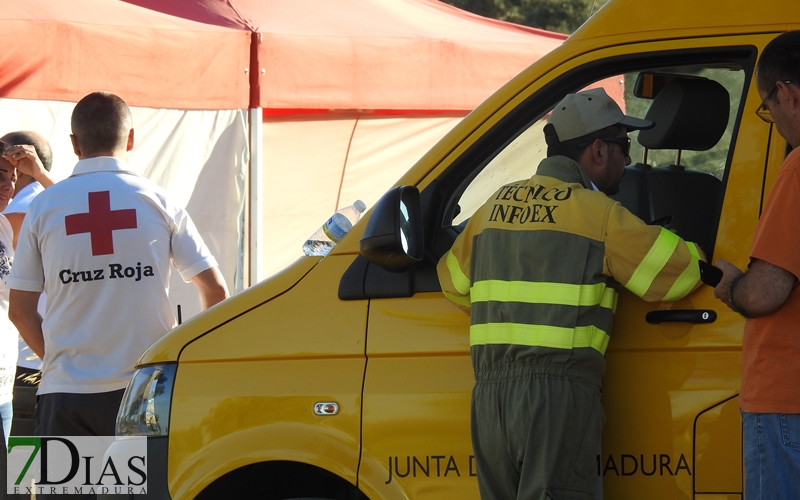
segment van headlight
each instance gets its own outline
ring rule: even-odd
[[[167,436],[169,431],[169,419],[172,395],[177,367],[176,363],[145,366],[136,370],[125,392],[121,403],[116,422],[116,436]]]

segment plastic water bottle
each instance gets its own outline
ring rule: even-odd
[[[360,200],[356,200],[353,205],[341,208],[336,212],[312,235],[308,239],[303,246],[303,251],[305,255],[312,256],[324,256],[332,249],[334,245],[340,241],[360,218],[367,206]]]
[[[353,227],[357,223],[366,208],[366,206],[364,202],[360,200],[356,200],[352,205],[339,209],[337,212],[347,217]]]

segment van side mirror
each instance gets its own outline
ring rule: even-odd
[[[360,242],[360,253],[366,259],[384,269],[395,272],[401,272],[422,259],[424,253],[423,228],[419,191],[416,187],[406,186],[399,186],[388,191],[374,206]]]

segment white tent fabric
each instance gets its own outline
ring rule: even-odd
[[[263,127],[263,173],[265,180],[263,188],[263,266],[258,279],[263,279],[279,271],[301,256],[303,243],[333,212],[360,199],[366,203],[368,209],[425,153],[460,121],[463,115],[432,116],[381,116],[332,113],[324,115],[294,116],[287,118],[266,118]]]
[[[261,280],[281,270],[302,255],[302,244],[333,212],[360,199],[366,203],[368,209],[424,154],[465,116],[467,112],[447,114],[431,113],[383,115],[376,113],[339,112],[320,114],[296,114],[265,117],[263,125],[263,155],[261,161],[264,184],[262,190],[262,261],[258,276]],[[619,76],[602,80],[591,87],[601,86],[624,108],[622,80]],[[546,152],[542,151],[529,164],[536,165]],[[509,171],[509,181],[525,176]],[[527,133],[541,134],[541,124]],[[473,202],[483,203],[483,199]]]
[[[361,198],[370,206],[403,173],[459,120],[510,78],[563,42],[565,35],[480,17],[436,0],[124,0],[129,3],[209,25],[237,29],[251,36],[249,51],[249,106],[253,118],[263,110],[267,119],[251,128],[251,197],[248,205],[247,286],[271,275],[301,255],[301,243],[338,208]]]
[[[132,107],[136,143],[130,157],[130,165],[140,174],[155,182],[175,196],[177,201],[186,207],[218,262],[229,287],[233,289],[239,278],[240,216],[244,202],[245,170],[248,162],[246,110],[179,110]],[[0,135],[17,130],[31,130],[42,134],[52,145],[54,159],[52,173],[59,180],[69,176],[77,160],[70,142],[70,119],[74,103],[57,101],[41,101],[0,98]],[[198,296],[193,285],[184,282],[173,272],[169,299],[175,309],[180,304],[183,321],[201,311]]]

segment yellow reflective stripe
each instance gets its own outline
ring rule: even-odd
[[[455,295],[445,291],[443,291],[444,296],[448,299],[455,303],[463,306],[467,308],[471,307],[470,295],[463,296],[459,295]]]
[[[614,291],[614,299],[612,309],[613,312],[616,312],[617,304],[618,304],[619,294]]]
[[[608,346],[609,336],[606,332],[594,326],[589,326],[569,328],[541,325],[532,325],[513,323],[489,323],[487,324],[478,324],[470,326],[470,345],[505,344],[521,345],[562,349],[583,348],[591,347],[604,355]]]
[[[640,297],[644,296],[650,287],[654,279],[663,268],[673,253],[680,240],[678,236],[665,228],[661,228],[660,234],[649,250],[645,257],[636,269],[629,280],[625,285],[626,288],[635,294]]]
[[[692,257],[688,265],[677,279],[664,298],[665,301],[673,301],[681,298],[688,294],[700,279],[700,275],[698,262],[700,259],[700,254],[695,244],[691,242],[685,242]]]
[[[463,295],[469,295],[470,291],[470,281],[461,269],[457,259],[451,249],[448,253],[446,261],[447,267],[450,273],[451,279],[456,290]]]
[[[470,293],[472,302],[494,301],[550,304],[576,306],[592,306],[596,305],[613,310],[616,299],[616,291],[612,288],[607,288],[605,283],[600,283],[589,285],[581,285],[545,282],[505,281],[497,280],[485,280],[474,283]]]

